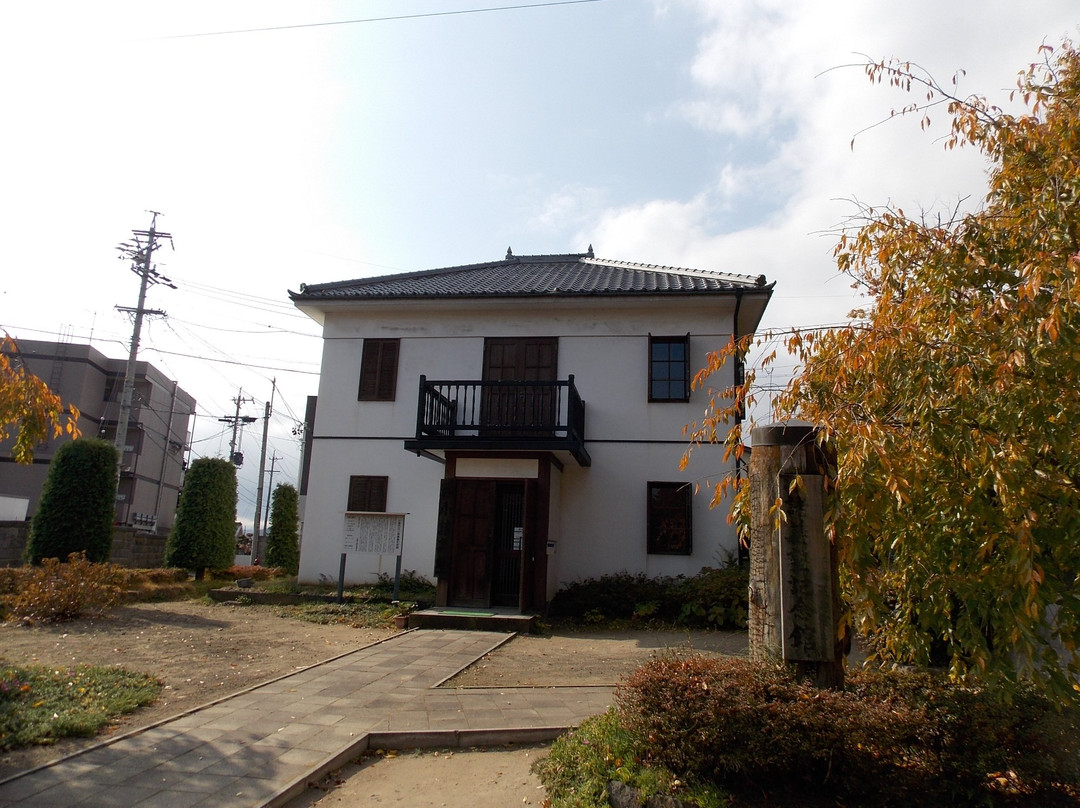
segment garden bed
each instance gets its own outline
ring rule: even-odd
[[[339,603],[337,595],[331,594],[304,593],[265,592],[252,589],[226,587],[209,590],[206,594],[217,603],[241,600],[248,603],[282,606],[287,605],[300,605],[306,603]],[[346,603],[365,602],[378,602],[359,598],[349,595],[344,595],[340,602]]]

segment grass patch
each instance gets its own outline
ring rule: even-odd
[[[58,669],[39,666],[16,667],[0,663],[0,751],[28,745],[48,745],[68,736],[92,736],[113,719],[155,701],[161,689],[161,683],[153,676],[131,672],[119,667],[85,666]]]
[[[323,625],[345,625],[355,628],[391,628],[395,616],[408,612],[416,604],[402,603],[396,606],[386,603],[354,603],[315,603],[270,607],[280,616]]]
[[[610,708],[606,713],[586,719],[579,728],[555,740],[548,755],[534,763],[532,768],[544,785],[552,808],[606,808],[610,805],[608,797],[609,782],[616,781],[638,790],[643,802],[655,795],[670,795],[701,808],[721,808],[730,802],[726,793],[715,787],[692,778],[678,777],[667,769],[643,762],[643,750],[637,737],[622,725],[615,710]]]

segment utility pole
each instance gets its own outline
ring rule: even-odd
[[[254,529],[253,536],[254,545],[260,551],[253,556],[263,560],[265,556],[262,544],[260,529],[260,520],[264,490],[264,481],[269,418],[271,414],[272,404],[276,391],[276,377],[272,382],[272,392],[270,400],[266,402],[265,409],[261,450],[256,502],[254,517]]]
[[[151,210],[152,220],[149,231],[134,230],[134,241],[122,243],[117,249],[121,252],[120,258],[132,261],[132,271],[140,276],[140,287],[137,307],[133,309],[121,307],[116,308],[134,314],[134,325],[121,397],[115,444],[119,454],[118,475],[122,465],[133,401],[137,358],[143,317],[147,314],[164,316],[164,311],[145,309],[146,292],[150,285],[161,283],[175,289],[175,285],[167,278],[159,274],[152,262],[153,254],[160,245],[158,239],[167,239],[172,243],[171,233],[156,231],[156,219],[160,214]]]
[[[238,432],[240,425],[254,422],[258,419],[253,416],[240,416],[240,408],[243,403],[254,402],[254,398],[243,398],[241,387],[238,397],[233,400],[236,406],[235,415],[220,417],[218,421],[232,424],[232,436],[230,442],[230,460],[234,466],[239,467],[243,465],[243,454],[237,449],[238,443]]]
[[[268,530],[270,513],[271,497],[273,490],[273,479],[275,472],[276,459],[284,459],[277,456],[275,451],[270,458],[269,480],[268,489],[271,493],[266,498],[264,517],[264,524]]]

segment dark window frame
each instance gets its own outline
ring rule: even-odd
[[[675,402],[688,402],[690,395],[690,354],[689,334],[682,336],[654,336],[649,334],[649,356],[648,402],[652,403]],[[673,356],[672,347],[679,346],[682,357]]]
[[[351,475],[349,481],[346,512],[386,512],[388,485],[389,476],[379,475]]]
[[[363,341],[357,401],[394,401],[396,397],[396,381],[400,351],[400,338],[370,338]]]
[[[646,520],[647,542],[647,553],[653,555],[691,555],[693,551],[692,485],[684,482],[648,481],[647,486],[647,516]]]

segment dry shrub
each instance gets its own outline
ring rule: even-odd
[[[118,602],[127,584],[128,572],[115,564],[90,562],[82,552],[71,554],[63,564],[56,558],[42,560],[41,566],[19,568],[18,590],[2,598],[9,618],[30,622],[60,622],[103,611]]]
[[[862,804],[932,805],[991,801],[1003,793],[1048,794],[1077,783],[1077,712],[1057,710],[1049,700],[1029,692],[1013,693],[1010,705],[999,694],[956,687],[931,674],[852,673],[845,692],[823,691],[797,679],[786,668],[738,660],[667,654],[653,659],[622,683],[615,694],[620,721],[642,741],[649,762],[732,789],[762,791],[777,795],[808,794]]]
[[[125,602],[147,602],[179,599],[194,595],[196,590],[189,582],[189,572],[181,568],[151,568],[149,569],[128,569],[126,588],[123,598]]]
[[[0,567],[0,598],[17,592],[21,584],[22,578],[22,573],[20,568],[16,567]]]
[[[143,582],[155,584],[182,583],[187,582],[189,578],[189,572],[182,568],[153,568],[149,569],[133,569],[129,571],[132,583],[139,583]]]
[[[257,581],[262,581],[284,576],[288,574],[282,567],[252,566],[233,566],[223,570],[212,571],[210,575],[215,580],[228,580],[250,578]]]

